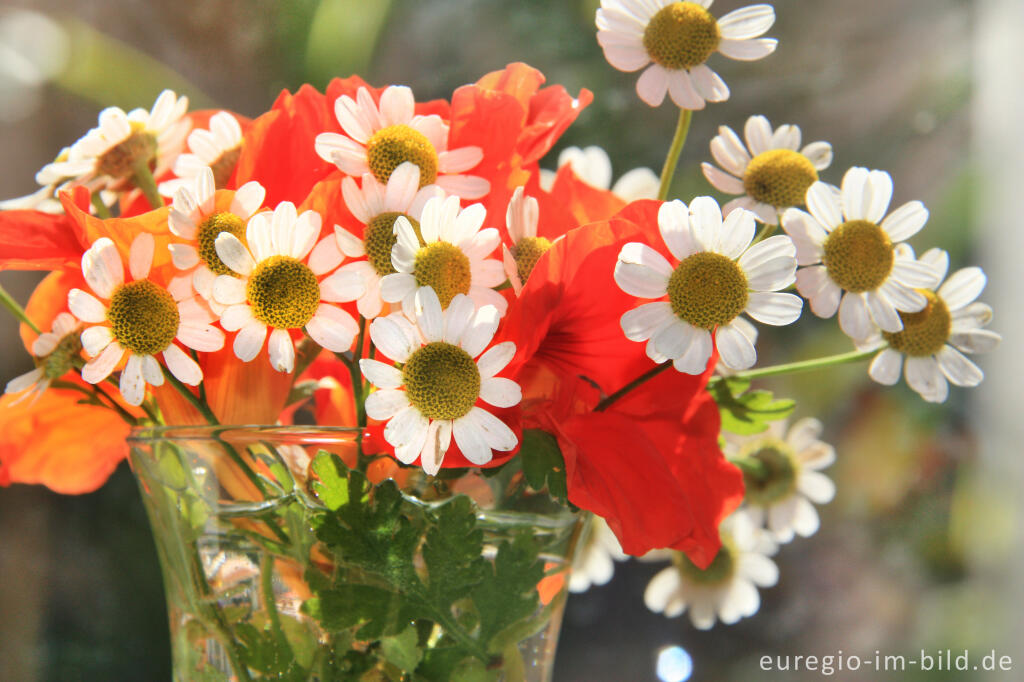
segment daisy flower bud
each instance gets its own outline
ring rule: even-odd
[[[912,200],[886,215],[892,195],[892,180],[887,172],[856,167],[845,172],[841,192],[822,182],[814,182],[807,191],[806,202],[809,213],[795,208],[787,209],[782,218],[782,226],[796,244],[798,263],[803,267],[796,275],[797,291],[809,301],[812,310],[818,317],[829,318],[838,310],[840,329],[857,342],[872,336],[877,327],[886,332],[898,332],[904,327],[898,312],[918,312],[926,306],[928,299],[916,289],[934,287],[938,281],[937,273],[928,264],[895,257],[895,245],[915,235],[927,222],[928,212],[920,202]]]
[[[622,248],[613,274],[620,289],[633,296],[660,300],[640,306],[623,314],[620,322],[627,339],[647,342],[647,355],[658,364],[671,358],[678,372],[702,374],[712,354],[712,334],[724,365],[732,369],[747,369],[756,363],[754,343],[739,315],[745,312],[759,322],[778,326],[792,323],[799,317],[803,302],[795,295],[779,292],[792,284],[796,267],[795,248],[789,237],[778,235],[752,245],[755,229],[753,213],[737,208],[724,219],[718,204],[711,197],[697,197],[688,207],[678,200],[661,205],[657,219],[662,239],[676,262],[675,266],[646,244],[631,242]]]
[[[778,566],[768,557],[777,551],[777,547],[765,531],[754,526],[743,511],[737,511],[721,524],[722,546],[712,562],[706,569],[700,569],[681,552],[672,552],[673,565],[656,574],[644,592],[644,604],[652,611],[670,618],[677,617],[688,611],[691,622],[697,629],[708,630],[720,619],[723,624],[730,625],[755,614],[761,605],[757,587],[765,588],[774,586],[778,579]]]
[[[231,231],[222,231],[215,239],[216,254],[231,273],[217,277],[213,287],[213,300],[226,307],[219,321],[225,330],[238,332],[232,345],[236,356],[246,362],[253,360],[267,341],[271,365],[280,372],[292,372],[295,360],[295,348],[290,332],[303,328],[314,341],[330,351],[341,352],[349,349],[360,327],[351,314],[332,303],[353,301],[365,292],[362,281],[352,273],[330,272],[340,261],[334,234],[317,241],[322,220],[319,214],[308,210],[299,215],[291,202],[282,202],[271,212],[258,213],[249,220],[245,234],[245,244]]]
[[[734,208],[745,208],[754,212],[763,223],[777,225],[779,213],[789,207],[803,205],[807,190],[818,178],[818,172],[828,167],[833,159],[831,144],[819,141],[801,147],[801,132],[798,126],[786,124],[773,131],[768,120],[762,116],[752,116],[747,120],[744,131],[746,146],[731,128],[722,125],[710,146],[712,155],[721,169],[707,162],[702,163],[702,170],[708,181],[717,189],[725,193],[744,195],[727,203],[722,210],[727,214]]]
[[[49,388],[51,382],[62,377],[74,367],[74,360],[80,356],[82,346],[78,331],[81,324],[69,313],[63,311],[54,318],[50,331],[42,333],[34,340],[31,349],[36,368],[9,381],[4,390],[5,394],[24,393],[10,404],[15,405],[24,400],[30,398],[34,401]]]
[[[437,295],[430,287],[420,287],[415,294],[415,325],[399,313],[375,319],[370,328],[371,338],[376,347],[396,364],[367,359],[360,359],[361,372],[378,389],[366,399],[366,411],[369,418],[388,421],[383,437],[394,447],[397,460],[409,464],[419,458],[425,473],[436,475],[453,438],[466,459],[474,465],[483,465],[492,460],[494,450],[511,451],[519,444],[516,435],[500,418],[476,404],[479,400],[499,408],[512,407],[520,402],[522,395],[519,385],[512,380],[495,376],[513,359],[516,344],[506,341],[488,349],[498,325],[499,313],[490,305],[475,310],[473,300],[458,293],[444,311]]]
[[[93,293],[73,288],[68,295],[69,310],[83,323],[95,325],[86,327],[81,335],[81,344],[90,359],[82,369],[82,378],[93,385],[107,378],[126,354],[128,358],[120,376],[120,391],[126,402],[137,406],[144,400],[146,384],[158,386],[163,384],[164,376],[156,356],[161,355],[169,371],[184,384],[198,385],[202,379],[202,369],[174,341],[198,351],[209,352],[219,350],[224,344],[224,332],[210,325],[212,318],[208,310],[193,297],[177,299],[168,291],[148,279],[155,246],[153,234],[142,232],[131,243],[128,263],[131,280],[126,282],[123,263],[117,248],[109,238],[99,238],[82,257],[82,272]]]
[[[786,431],[784,420],[772,422],[767,432],[745,437],[726,436],[725,455],[735,463],[738,459],[744,475],[746,513],[756,528],[767,527],[776,542],[788,543],[797,535],[808,538],[818,530],[820,523],[814,504],[827,504],[835,496],[835,485],[821,470],[835,462],[835,452],[832,446],[820,440],[822,425],[817,419],[807,418],[796,422]],[[744,466],[742,462],[749,462],[752,466]]]
[[[771,5],[763,4],[740,8],[717,20],[708,10],[713,0],[676,1],[669,0],[603,0],[596,16],[599,42],[609,63],[618,70],[629,72],[645,69],[637,83],[637,93],[643,101],[651,106],[660,106],[667,92],[678,107],[691,110],[704,109],[705,101],[718,102],[727,100],[730,94],[725,82],[704,63],[716,51],[732,59],[747,61],[760,59],[775,51],[777,40],[759,37],[773,25],[776,16]]]
[[[884,332],[868,342],[867,346],[887,344],[873,360],[869,368],[871,378],[884,385],[894,385],[898,380],[902,368],[908,385],[928,402],[944,402],[948,395],[948,382],[969,388],[980,384],[984,376],[982,370],[962,353],[990,352],[1001,342],[1000,335],[984,328],[992,318],[992,310],[988,305],[975,301],[987,283],[986,276],[980,268],[970,267],[959,270],[946,279],[948,268],[948,253],[940,249],[932,249],[921,256],[921,262],[928,264],[937,272],[940,284],[935,291],[919,291],[927,300],[926,307],[915,313],[899,313],[904,328],[898,332]],[[896,257],[913,261],[913,253],[909,246],[903,244]]]

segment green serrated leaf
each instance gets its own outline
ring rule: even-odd
[[[567,501],[567,489],[565,463],[556,438],[551,434],[539,429],[525,429],[523,433],[522,443],[520,453],[524,475],[528,484],[535,490],[542,490],[546,487],[552,497],[564,503]]]
[[[260,630],[248,623],[240,623],[235,626],[235,634],[241,646],[242,657],[246,666],[265,674],[274,676],[274,679],[298,682],[306,679],[306,673],[296,661],[287,640],[278,636],[270,630]]]
[[[312,464],[312,469],[317,478],[311,485],[313,492],[328,509],[335,511],[348,502],[350,491],[350,479],[348,469],[339,457],[331,453],[321,450],[316,455]]]
[[[410,673],[414,671],[423,658],[423,652],[419,645],[419,640],[417,629],[413,626],[409,626],[398,635],[384,638],[381,642],[381,649],[383,658],[401,670]]]
[[[481,555],[483,547],[483,532],[477,526],[475,509],[468,497],[458,496],[431,510],[434,523],[427,533],[422,552],[429,576],[427,591],[430,598],[442,605],[448,605],[465,595],[467,590],[482,581],[486,567],[486,562]]]
[[[486,573],[482,582],[470,592],[480,618],[480,641],[485,642],[490,653],[499,653],[508,643],[506,639],[498,637],[501,633],[535,614],[540,606],[537,585],[544,576],[543,562],[538,559],[539,548],[530,533],[519,533],[512,542],[502,542],[495,557],[492,571]],[[496,647],[495,639],[502,639]]]
[[[709,386],[709,390],[718,404],[722,419],[722,430],[742,435],[761,433],[767,429],[770,422],[787,418],[792,412],[795,406],[795,401],[788,399],[775,399],[772,393],[766,390],[749,390],[749,381],[734,379],[718,380]]]

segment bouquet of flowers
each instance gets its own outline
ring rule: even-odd
[[[565,592],[605,582],[626,554],[669,562],[643,594],[649,608],[705,629],[753,615],[779,573],[770,556],[796,536],[811,536],[836,488],[823,471],[836,457],[813,417],[785,425],[796,404],[751,385],[758,378],[867,360],[869,377],[888,386],[904,379],[926,401],[943,402],[949,385],[975,386],[983,374],[965,355],[996,346],[979,267],[949,271],[948,255],[937,247],[918,256],[905,241],[925,227],[929,211],[917,200],[892,208],[893,181],[887,172],[854,167],[823,181],[834,160],[828,142],[803,143],[799,127],[751,115],[741,133],[722,125],[701,168],[712,190],[735,197],[723,205],[710,196],[670,198],[672,181],[693,113],[729,98],[729,88],[706,63],[715,52],[734,60],[764,59],[774,51],[772,6],[755,4],[715,18],[709,1],[601,0],[596,37],[613,68],[640,72],[635,91],[652,108],[670,101],[681,113],[660,177],[638,168],[614,183],[601,148],[565,149],[554,172],[540,163],[594,96],[548,85],[540,72],[519,62],[455,90],[449,101],[418,101],[408,86],[372,86],[356,76],[281,94],[268,111],[251,119],[230,111],[189,111],[187,99],[165,90],[149,110],[103,109],[97,125],[37,173],[38,193],[5,202],[0,217],[0,268],[50,271],[24,307],[0,290],[37,368],[9,383],[0,404],[0,484],[39,483],[66,494],[94,490],[129,456],[159,537],[179,679],[545,679]],[[840,354],[759,367],[755,345],[762,328],[794,324],[801,318],[836,319],[853,346]]]

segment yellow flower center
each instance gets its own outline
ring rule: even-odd
[[[743,177],[744,188],[748,195],[760,202],[776,207],[789,207],[803,204],[807,190],[818,178],[817,171],[807,157],[795,151],[787,149],[775,149],[756,155],[748,165]]]
[[[746,306],[748,298],[748,283],[744,274],[735,262],[723,255],[711,252],[699,252],[687,257],[675,269],[669,279],[667,290],[673,312],[681,319],[695,327],[708,330],[732,321]]]
[[[443,309],[447,307],[456,294],[468,294],[471,282],[470,259],[455,245],[443,241],[429,244],[418,251],[414,263],[414,275],[418,286],[429,286],[436,292]]]
[[[382,277],[396,272],[391,261],[392,249],[397,241],[397,236],[394,231],[394,224],[398,217],[403,216],[409,221],[422,246],[423,242],[420,232],[419,222],[406,214],[398,212],[386,212],[371,219],[364,230],[364,248],[369,261],[377,273]]]
[[[518,275],[522,284],[525,284],[538,260],[545,252],[551,248],[551,242],[543,237],[525,237],[513,246],[510,250],[515,260]]]
[[[669,70],[689,69],[704,63],[717,48],[721,39],[721,33],[716,19],[704,8],[694,2],[675,2],[659,10],[651,19],[643,34],[643,46],[653,61]]]
[[[210,166],[214,176],[215,186],[218,190],[225,188],[233,173],[241,153],[241,146],[239,145],[223,152]]]
[[[726,582],[735,574],[737,551],[730,536],[723,532],[721,536],[722,544],[716,556],[706,569],[700,569],[682,552],[673,553],[673,563],[683,576],[692,582],[707,585],[714,585]]]
[[[373,134],[366,144],[368,165],[372,173],[379,182],[386,184],[393,171],[404,162],[412,162],[420,168],[420,188],[434,183],[437,177],[438,163],[437,152],[428,138],[422,133],[407,125],[397,124],[382,129]]]
[[[415,351],[402,368],[402,377],[410,403],[429,419],[451,420],[460,418],[468,413],[478,398],[481,382],[479,371],[472,357],[459,346],[443,342],[433,342]]]
[[[945,344],[951,334],[951,316],[947,305],[943,300],[931,291],[919,290],[928,300],[926,307],[920,311],[914,313],[900,312],[900,317],[904,326],[903,330],[895,333],[883,332],[883,336],[894,349],[907,355],[917,357],[926,357],[936,354]]]
[[[857,293],[876,289],[884,282],[892,270],[894,259],[893,245],[888,236],[878,224],[864,220],[851,220],[843,223],[829,234],[823,245],[823,262],[832,281],[844,290]]]
[[[754,441],[745,447],[739,456],[753,461],[751,466],[742,468],[744,479],[746,500],[752,505],[767,507],[792,495],[796,489],[799,466],[792,450],[787,444],[776,438],[767,438]]]
[[[247,298],[257,319],[274,328],[281,329],[301,328],[313,317],[320,303],[320,288],[317,278],[307,265],[291,257],[278,255],[262,260],[252,272],[246,290]]]
[[[146,163],[151,165],[155,158],[158,147],[157,138],[151,133],[147,132],[142,124],[133,121],[131,127],[132,131],[128,137],[105,152],[97,160],[97,169],[99,174],[117,178],[125,178],[134,175],[136,163]]]
[[[245,226],[241,218],[231,212],[218,212],[209,216],[199,225],[197,235],[197,249],[201,260],[217,275],[230,275],[238,277],[236,273],[223,263],[217,254],[215,246],[216,238],[223,232],[231,233],[245,244]]]
[[[113,293],[107,313],[107,318],[111,324],[114,338],[124,348],[136,355],[152,355],[166,349],[177,335],[180,319],[177,305],[169,292],[148,280],[139,280],[119,285]]]
[[[74,359],[79,357],[82,347],[79,332],[73,332],[62,337],[52,352],[48,355],[35,360],[36,367],[42,370],[44,378],[53,380],[61,378],[74,367]]]

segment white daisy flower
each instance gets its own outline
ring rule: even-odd
[[[213,320],[208,310],[193,297],[176,299],[170,292],[147,279],[153,260],[155,241],[151,233],[140,233],[131,243],[128,266],[131,281],[126,282],[123,263],[117,248],[109,238],[99,238],[82,256],[82,272],[94,295],[79,289],[72,289],[68,296],[69,310],[83,323],[96,325],[85,328],[81,335],[81,345],[90,359],[82,369],[82,377],[86,382],[95,384],[107,378],[127,353],[128,359],[120,375],[120,392],[128,404],[139,405],[145,397],[146,385],[163,385],[164,376],[156,356],[161,353],[168,370],[181,382],[197,386],[203,378],[200,367],[175,341],[194,350],[208,352],[219,350],[224,342],[223,332],[210,324]]]
[[[356,100],[344,95],[335,101],[335,115],[345,134],[323,133],[317,136],[315,146],[317,154],[325,160],[331,162],[348,175],[359,177],[371,172],[383,185],[402,162],[412,162],[420,168],[420,187],[437,184],[448,193],[467,199],[482,198],[491,187],[485,178],[463,174],[479,164],[483,157],[482,148],[474,146],[448,150],[449,126],[437,115],[414,115],[415,101],[410,87],[390,86],[382,92],[378,106],[366,88],[358,89]]]
[[[99,114],[99,125],[73,144],[66,159],[53,162],[39,172],[45,176],[69,179],[76,183],[85,183],[96,179],[103,186],[112,189],[121,189],[124,181],[134,176],[136,164],[149,163],[155,178],[169,169],[182,148],[191,123],[186,117],[188,97],[178,97],[171,90],[164,90],[158,97],[151,111],[136,109],[128,113],[117,107],[106,108]]]
[[[173,196],[180,187],[187,186],[208,167],[213,171],[216,188],[225,188],[233,173],[241,152],[243,137],[242,129],[237,120],[230,112],[220,111],[209,118],[209,129],[195,128],[187,136],[187,152],[181,153],[174,162],[173,171],[177,178],[160,183],[159,188],[160,193],[165,196]]]
[[[770,556],[778,549],[767,532],[754,526],[743,511],[737,511],[721,524],[722,547],[707,569],[700,569],[681,552],[672,552],[673,565],[656,574],[644,592],[644,604],[652,611],[673,619],[688,611],[692,625],[701,630],[709,630],[719,619],[723,624],[730,625],[755,614],[761,605],[758,589],[774,586],[778,579],[778,568]]]
[[[723,209],[724,214],[737,207],[753,211],[763,223],[777,225],[780,212],[790,207],[803,205],[807,190],[818,178],[818,172],[828,167],[833,159],[831,144],[819,140],[801,147],[801,132],[799,126],[786,124],[773,131],[768,119],[763,116],[751,116],[746,122],[744,130],[746,146],[731,128],[722,125],[710,145],[712,155],[721,168],[706,162],[702,163],[702,170],[708,181],[717,189],[725,193],[744,195],[727,203]]]
[[[173,264],[184,273],[172,280],[169,289],[187,294],[193,290],[209,303],[216,314],[222,314],[225,308],[213,299],[213,285],[218,275],[234,275],[232,270],[219,259],[216,248],[216,240],[220,233],[229,232],[240,239],[244,237],[246,223],[261,207],[265,197],[265,190],[257,181],[249,182],[236,191],[227,211],[218,211],[215,204],[215,179],[213,170],[205,166],[196,176],[175,191],[172,207],[169,213],[169,229],[174,235],[188,242],[169,244]]]
[[[707,11],[713,0],[678,2],[670,0],[603,0],[596,16],[597,37],[608,63],[620,71],[632,72],[646,67],[635,86],[641,99],[651,106],[660,106],[667,92],[678,107],[691,110],[704,109],[705,101],[720,102],[729,98],[729,89],[721,78],[704,63],[716,50],[729,58],[744,61],[758,60],[772,53],[778,40],[759,37],[773,25],[775,18],[774,9],[765,3],[735,10],[718,20]]]
[[[467,294],[477,306],[493,305],[503,317],[507,308],[507,300],[492,288],[502,284],[506,278],[502,262],[488,257],[501,242],[500,236],[496,228],[480,229],[486,217],[486,210],[482,204],[473,204],[461,210],[457,195],[445,198],[435,197],[426,201],[421,214],[418,234],[407,218],[399,215],[393,227],[397,240],[392,250],[391,260],[396,272],[381,278],[381,298],[388,303],[401,302],[403,310],[412,320],[414,313],[414,297],[419,287],[431,287],[440,299],[443,308],[447,308],[456,294]]]
[[[640,199],[656,199],[661,179],[650,168],[642,167],[635,168],[627,172],[612,186],[612,168],[609,156],[601,147],[592,145],[582,149],[574,146],[566,148],[558,155],[558,169],[569,164],[578,178],[597,189],[608,190],[627,203]],[[542,168],[539,179],[541,190],[550,191],[558,173]]]
[[[804,266],[796,275],[797,290],[809,301],[812,310],[818,317],[829,318],[838,311],[841,330],[856,341],[869,338],[879,326],[883,331],[898,332],[903,328],[898,311],[915,312],[925,307],[927,300],[916,288],[933,288],[938,282],[937,274],[927,264],[909,259],[896,259],[894,245],[916,234],[927,222],[928,212],[920,201],[909,201],[886,216],[892,194],[892,180],[887,172],[856,167],[846,171],[840,193],[826,183],[816,182],[807,190],[806,203],[809,213],[795,208],[787,209],[782,217],[783,228],[796,244],[798,264]]]
[[[217,256],[233,273],[218,276],[213,285],[213,300],[227,307],[219,319],[225,330],[238,332],[232,345],[236,356],[246,362],[256,358],[267,340],[271,365],[278,371],[289,373],[294,370],[295,350],[290,331],[302,329],[319,345],[334,353],[349,350],[360,327],[350,313],[332,303],[355,301],[363,292],[362,281],[352,273],[332,272],[341,261],[335,237],[331,234],[317,242],[323,218],[311,209],[299,215],[292,202],[282,202],[272,211],[258,213],[249,219],[244,243],[231,232],[220,232],[215,241]]]
[[[503,244],[502,249],[504,271],[516,294],[520,293],[533,268],[541,256],[553,245],[547,238],[537,236],[539,209],[536,198],[526,196],[523,187],[517,187],[513,194],[506,211],[506,225],[509,236],[513,243],[511,248]]]
[[[614,561],[625,561],[628,557],[623,551],[617,538],[604,519],[591,514],[584,527],[584,531],[578,542],[578,546],[572,564],[569,582],[569,591],[575,593],[585,592],[592,586],[606,585],[614,575]]]
[[[494,450],[511,451],[519,442],[514,432],[500,419],[484,408],[476,405],[478,400],[499,408],[511,407],[519,403],[522,397],[519,385],[515,381],[495,376],[508,365],[515,353],[514,342],[503,342],[488,349],[501,317],[495,308],[487,305],[477,309],[467,296],[458,293],[444,312],[436,293],[430,287],[420,287],[415,294],[415,326],[399,313],[375,319],[370,328],[371,338],[376,347],[397,365],[369,359],[360,359],[361,372],[378,389],[366,398],[366,415],[375,420],[388,420],[383,436],[394,448],[398,460],[409,465],[419,457],[425,473],[436,475],[453,438],[468,461],[481,466],[492,459]]]
[[[366,258],[342,266],[341,270],[355,272],[364,280],[365,292],[357,301],[359,313],[366,319],[373,319],[380,314],[384,301],[381,297],[381,279],[397,272],[391,262],[392,250],[398,239],[393,226],[399,217],[406,219],[416,233],[419,229],[419,220],[427,200],[436,196],[444,197],[444,192],[436,184],[420,188],[420,169],[415,163],[405,162],[397,167],[384,185],[370,173],[363,174],[361,188],[352,177],[344,177],[341,182],[342,194],[346,205],[355,218],[365,226],[361,237],[335,224],[334,229],[340,251],[349,258]]]
[[[984,328],[992,318],[992,310],[988,305],[975,301],[988,281],[979,267],[962,268],[946,279],[948,268],[948,252],[935,248],[922,255],[921,260],[936,270],[941,284],[936,291],[922,291],[927,303],[923,309],[914,313],[900,313],[904,330],[894,333],[883,332],[880,337],[869,341],[868,346],[887,344],[873,360],[869,368],[869,375],[882,385],[894,385],[898,380],[902,368],[908,385],[928,402],[944,402],[948,395],[948,381],[958,386],[977,386],[983,379],[983,371],[962,353],[990,352],[1000,343],[1000,335]],[[914,260],[913,251],[903,244],[896,257]]]
[[[792,323],[799,317],[803,303],[798,296],[778,292],[793,284],[796,265],[795,248],[790,238],[780,234],[751,245],[755,230],[754,213],[737,208],[724,219],[715,199],[698,196],[688,207],[679,200],[662,204],[658,216],[659,230],[667,248],[678,263],[673,265],[650,246],[634,242],[626,244],[620,252],[613,275],[620,289],[633,296],[663,300],[647,303],[625,313],[620,320],[624,333],[632,341],[647,341],[647,355],[658,364],[670,358],[678,371],[690,374],[702,374],[712,354],[712,333],[723,364],[732,369],[747,369],[756,363],[756,353],[747,323],[735,323],[744,312],[761,323],[779,326]]]
[[[836,458],[833,447],[819,439],[823,426],[817,419],[807,418],[795,422],[786,432],[785,421],[773,421],[766,432],[744,437],[726,436],[725,454],[733,463],[740,459],[745,485],[745,511],[756,528],[767,527],[776,542],[788,543],[797,535],[808,538],[818,530],[820,523],[814,504],[827,504],[835,495],[835,485],[821,470],[831,465]]]
[[[23,393],[10,404],[15,405],[29,398],[34,401],[48,389],[52,381],[62,377],[73,368],[73,360],[79,356],[82,347],[78,332],[79,323],[70,313],[62,312],[54,318],[49,332],[42,333],[34,340],[31,349],[36,368],[9,381],[4,390],[5,394]]]

